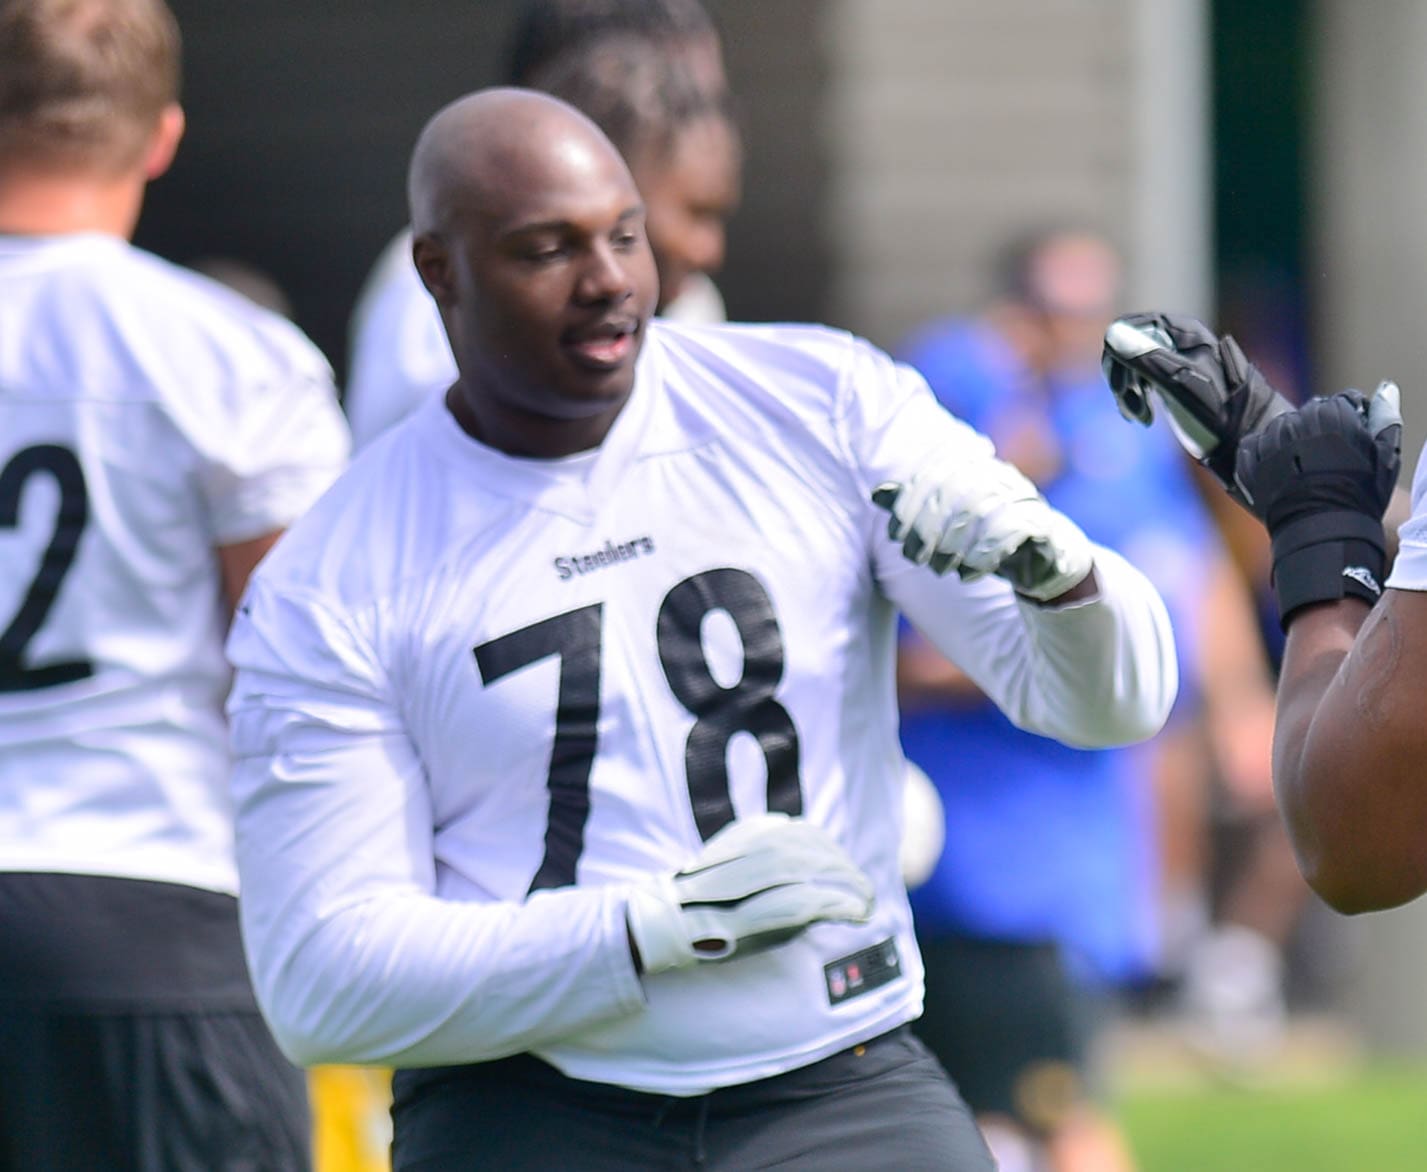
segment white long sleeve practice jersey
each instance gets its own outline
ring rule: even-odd
[[[345,462],[348,440],[327,361],[294,327],[215,284],[106,235],[0,238],[0,870],[82,873],[176,882],[226,892],[235,890],[224,699],[231,675],[221,652],[227,619],[215,547],[264,536],[290,523],[329,485]]]
[[[1177,681],[1164,605],[1138,570],[1098,549],[1099,598],[1056,610],[1023,603],[1002,580],[942,578],[906,562],[869,495],[879,481],[904,480],[931,458],[991,462],[991,444],[943,411],[916,373],[849,335],[813,327],[683,326],[651,323],[632,396],[600,449],[560,461],[509,458],[470,439],[435,399],[358,458],[347,476],[288,534],[254,577],[228,644],[238,674],[230,704],[245,935],[259,995],[281,1043],[300,1061],[359,1060],[407,1066],[466,1063],[530,1050],[573,1077],[684,1096],[800,1067],[919,1015],[922,973],[898,865],[903,770],[894,684],[895,614],[900,607],[1021,724],[1081,744],[1110,744],[1150,736],[1167,716]],[[867,925],[821,924],[767,953],[639,979],[631,959],[624,914],[630,884],[681,867],[727,821],[772,808],[807,818],[832,833],[877,885],[877,909]]]

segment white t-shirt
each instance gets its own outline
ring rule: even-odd
[[[244,929],[259,996],[280,1041],[297,1060],[441,1065],[533,1051],[573,1077],[685,1096],[802,1066],[919,1015],[922,975],[899,866],[903,773],[894,682],[895,610],[901,608],[1021,724],[1090,745],[1148,736],[1164,721],[1176,687],[1172,642],[1164,607],[1144,576],[1109,551],[1097,551],[1100,597],[1058,610],[1020,602],[1001,579],[939,578],[905,560],[868,495],[881,480],[902,480],[931,457],[992,461],[990,443],[944,412],[916,373],[847,334],[811,327],[650,325],[633,395],[600,449],[564,460],[513,459],[468,438],[436,397],[367,451],[256,572],[227,646],[238,670],[231,705]],[[874,881],[879,903],[868,925],[824,924],[765,954],[638,979],[630,958],[624,911],[629,884],[682,866],[726,820],[771,808],[801,813],[834,836]],[[889,947],[899,971],[880,985],[852,973],[885,972]]]
[[[1411,516],[1399,528],[1399,549],[1385,585],[1397,589],[1419,591],[1427,590],[1427,446],[1423,447],[1415,470],[1411,494]]]
[[[383,251],[365,283],[352,316],[349,373],[344,401],[355,447],[360,450],[434,394],[445,390],[457,377],[457,368],[435,303],[423,285],[412,261],[412,232],[404,228]],[[725,319],[725,306],[716,285],[704,274],[693,274],[676,300],[664,308],[662,317],[685,324],[712,324]]]
[[[348,441],[326,360],[294,327],[210,281],[104,235],[0,239],[0,869],[80,873],[170,881],[226,892],[235,891],[226,725],[221,710],[230,675],[221,651],[227,620],[215,547],[261,537],[289,524],[327,487],[345,462]]]

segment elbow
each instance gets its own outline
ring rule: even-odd
[[[1068,741],[1080,748],[1093,749],[1115,748],[1147,741],[1162,731],[1169,719],[1177,694],[1177,677],[1172,673],[1167,677],[1141,682],[1140,686],[1119,689],[1087,707],[1078,726],[1077,735]]]
[[[270,983],[266,994],[259,997],[260,1008],[276,1043],[285,1056],[296,1066],[305,1067],[318,1065],[355,1063],[361,1061],[350,1038],[343,1037],[333,1027],[333,1023],[321,1014],[313,1011],[312,1000],[280,979]]]
[[[1427,876],[1414,869],[1335,865],[1322,859],[1311,865],[1300,859],[1300,869],[1309,887],[1334,911],[1347,916],[1390,910],[1411,902],[1427,892]]]
[[[1078,710],[1075,735],[1067,741],[1081,748],[1098,749],[1122,747],[1147,741],[1161,732],[1169,720],[1178,695],[1179,680],[1178,660],[1166,621],[1162,629],[1155,629],[1155,638],[1142,641],[1138,653],[1132,643],[1126,643],[1118,655],[1104,665],[1103,682],[1097,687],[1093,677],[1079,679],[1075,688]]]
[[[304,1034],[299,1030],[291,1028],[273,1016],[265,1014],[271,1032],[280,1050],[294,1066],[305,1068],[321,1065],[347,1064],[352,1061],[338,1049],[327,1047],[321,1038]]]
[[[1291,801],[1285,804],[1286,823],[1300,872],[1310,888],[1334,911],[1350,916],[1400,907],[1427,893],[1427,851],[1410,835],[1370,834],[1364,829],[1321,818],[1312,823]]]
[[[1321,872],[1310,872],[1304,876],[1310,888],[1334,911],[1347,916],[1354,916],[1370,912],[1386,910],[1410,901],[1412,895],[1400,897],[1388,894],[1353,880]]]
[[[253,973],[260,1009],[279,1048],[298,1067],[333,1064],[365,1064],[382,1061],[386,1055],[369,1011],[377,999],[363,995],[361,974],[349,970],[345,976],[318,962],[321,950],[312,938],[284,955],[271,957],[269,965],[255,964]]]
[[[1329,883],[1310,880],[1308,885],[1332,910],[1345,916],[1354,916],[1399,906],[1398,902],[1385,902],[1371,893],[1356,891]]]
[[[1346,753],[1326,752],[1324,738],[1290,741],[1296,751],[1286,749],[1281,726],[1274,766],[1275,791],[1299,869],[1308,885],[1331,909],[1348,916],[1397,908],[1427,894],[1427,807],[1413,800],[1419,787],[1417,767],[1402,763],[1415,761],[1417,756],[1396,743],[1379,755],[1357,752],[1358,742],[1350,742]]]
[[[1160,733],[1167,724],[1173,707],[1177,689],[1173,686],[1159,694],[1140,697],[1137,701],[1126,705],[1111,725],[1107,739],[1101,747],[1110,747],[1136,744],[1149,740]]]

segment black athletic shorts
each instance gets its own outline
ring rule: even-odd
[[[234,898],[179,885],[80,875],[0,873],[0,1172],[302,1172],[310,1166],[311,1132],[304,1075],[281,1055],[258,1012],[244,963]]]
[[[1010,1116],[1033,1133],[1044,1135],[1055,1129],[1071,1108],[1096,1094],[1091,1069],[1091,1042],[1097,1017],[1093,998],[1067,973],[1059,947],[1052,943],[1027,943],[962,936],[938,936],[918,940],[926,970],[925,1012],[912,1028],[940,1060],[972,1110],[978,1115],[994,1113]]]
[[[905,1027],[803,1068],[765,1080],[685,1098],[648,1094],[568,1078],[537,1058],[522,1056],[472,1066],[397,1072],[394,1082],[394,1172],[634,1172],[749,1172],[772,1168],[816,1172],[994,1172],[994,1163],[967,1109],[928,1050]]]

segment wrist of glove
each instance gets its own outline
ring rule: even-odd
[[[734,822],[713,836],[686,868],[674,874],[655,877],[631,888],[626,906],[628,930],[644,972],[648,974],[749,955],[787,942],[815,923],[827,921],[864,922],[870,918],[875,901],[871,881],[824,831],[803,820],[772,813]]]
[[[1102,361],[1103,372],[1123,416],[1149,426],[1159,403],[1180,445],[1219,480],[1234,498],[1245,504],[1236,476],[1236,457],[1241,440],[1261,430],[1272,419],[1292,409],[1292,405],[1269,384],[1230,335],[1216,336],[1204,323],[1186,315],[1138,312],[1115,320],[1106,331]]]
[[[1380,595],[1386,570],[1386,542],[1382,520],[1400,472],[1401,419],[1396,385],[1384,383],[1370,400],[1355,389],[1310,401],[1300,409],[1281,415],[1241,444],[1236,461],[1236,477],[1246,504],[1263,520],[1271,535],[1273,563],[1272,583],[1283,628],[1303,606],[1355,596],[1372,605]]]
[[[994,574],[1008,580],[1018,593],[1041,602],[1053,600],[1084,580],[1093,568],[1093,546],[1072,520],[1050,506],[1031,481],[1010,465],[997,459],[922,471],[905,483],[889,482],[879,485],[872,494],[873,502],[891,514],[887,533],[908,559],[941,575],[954,569],[964,581]]]

